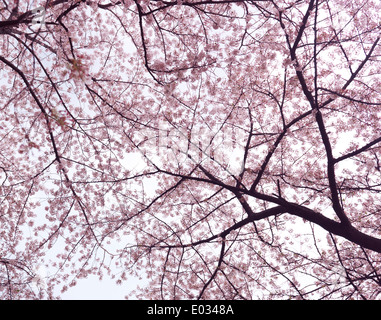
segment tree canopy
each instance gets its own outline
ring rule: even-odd
[[[148,284],[132,294],[141,299],[378,299],[381,294],[381,62],[380,56],[381,2],[376,0],[163,0],[1,0],[0,8],[0,299],[55,299],[81,279],[91,275],[110,275],[127,289],[129,277],[144,276]]]

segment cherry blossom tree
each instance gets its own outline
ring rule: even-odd
[[[381,293],[381,92],[380,1],[374,0],[88,0],[1,0],[0,9],[0,299],[55,299],[86,276],[108,274],[128,290],[129,277],[144,276],[148,284],[132,294],[141,299],[378,299]]]

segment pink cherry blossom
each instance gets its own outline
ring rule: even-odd
[[[172,1],[128,0],[40,1],[1,1],[0,10],[0,299],[57,299],[90,276],[109,276],[126,289],[127,298],[161,299],[380,299],[381,287],[381,197],[381,121],[380,2],[355,0],[261,1]],[[129,282],[132,277],[146,277],[145,285],[130,293]],[[42,8],[43,22],[36,26],[36,8]]]

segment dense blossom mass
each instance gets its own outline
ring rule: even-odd
[[[133,297],[144,299],[381,299],[381,2],[377,0],[185,0],[2,0],[0,9],[0,299],[55,299],[88,275],[109,275]],[[143,277],[145,285],[132,292],[128,290],[130,277]]]

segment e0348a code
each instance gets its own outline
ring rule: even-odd
[[[198,305],[192,305],[192,307],[191,311],[194,316],[194,314],[207,315],[213,315],[211,314],[218,315],[233,315],[234,313],[233,309],[231,305],[222,305],[224,304],[218,305],[205,305],[202,304]]]

